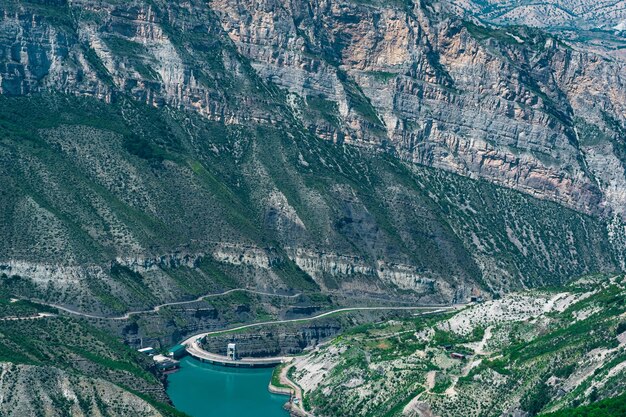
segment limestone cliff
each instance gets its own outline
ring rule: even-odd
[[[109,102],[124,93],[152,106],[186,107],[214,120],[235,123],[261,122],[270,123],[294,117],[318,136],[334,141],[386,149],[405,159],[470,176],[482,178],[591,213],[623,211],[625,197],[622,146],[625,107],[624,64],[570,47],[543,33],[518,27],[498,29],[467,23],[448,13],[447,4],[400,2],[358,2],[342,0],[300,0],[293,2],[266,0],[156,2],[105,2],[93,0],[13,1],[5,5],[0,27],[3,48],[0,90],[4,94],[23,94],[47,90],[93,95]]]
[[[460,21],[439,11],[439,4],[332,1],[212,1],[225,31],[262,77],[288,90],[302,107],[313,113],[321,106],[333,119],[320,122],[316,117],[308,126],[320,135],[336,141],[369,146],[390,147],[405,159],[475,177],[480,177],[545,198],[552,199],[588,212],[608,210],[623,211],[624,188],[616,184],[624,181],[623,165],[606,169],[619,152],[610,140],[620,142],[625,110],[624,65],[573,49],[539,32],[521,29],[494,29]],[[589,143],[592,132],[576,130],[579,118],[601,132],[601,143]]]
[[[476,286],[495,292],[554,282],[582,273],[611,270],[624,265],[624,105],[623,64],[573,47],[537,30],[524,28],[494,28],[464,21],[438,3],[327,1],[184,1],[14,0],[2,3],[0,22],[0,176],[3,186],[0,192],[0,277],[13,291],[99,313],[117,313],[239,286],[282,291],[326,291],[355,296],[402,297],[425,302],[446,302],[464,299]]]

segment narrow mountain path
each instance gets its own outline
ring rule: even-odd
[[[290,369],[296,365],[298,358],[294,358],[292,362],[281,370],[279,377],[281,383],[288,386],[292,389],[294,397],[298,400],[297,404],[292,401],[290,402],[291,406],[291,412],[295,411],[294,415],[295,414],[299,414],[308,417],[314,417],[314,415],[305,410],[304,405],[304,398],[302,390],[300,386],[289,378],[288,374]]]
[[[195,303],[202,301],[207,298],[213,298],[226,295],[235,292],[246,292],[254,294],[273,296],[288,298],[295,298],[301,295],[300,293],[289,295],[274,293],[270,293],[243,288],[235,288],[219,293],[211,293],[203,295],[193,300],[175,302],[171,302],[160,304],[150,309],[131,311],[119,316],[105,316],[86,313],[56,304],[48,303],[33,299],[25,299],[27,300],[58,309],[74,315],[95,319],[114,320],[126,320],[134,315],[155,313],[165,307],[175,306]]]

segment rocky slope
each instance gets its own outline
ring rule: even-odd
[[[120,341],[81,321],[60,317],[56,310],[28,302],[11,299],[3,287],[0,294],[0,414],[4,416],[122,416],[163,417],[181,415],[170,406],[158,372],[150,359],[123,345]]]
[[[485,20],[505,25],[525,25],[549,28],[606,29],[614,29],[622,32],[625,28],[620,28],[620,23],[626,19],[625,4],[620,1],[597,1],[593,2],[581,0],[554,0],[541,2],[529,0],[495,1],[477,2],[462,0],[451,1],[460,11],[478,16]]]
[[[609,139],[619,140],[624,112],[624,66],[618,62],[608,62],[588,53],[572,50],[544,34],[522,30],[495,30],[473,26],[439,13],[438,4],[331,2],[216,1],[212,3],[224,29],[242,54],[249,58],[260,76],[288,90],[297,108],[319,107],[338,118],[320,126],[317,120],[310,122],[306,114],[300,115],[311,130],[336,141],[374,146],[391,146],[405,159],[473,176],[477,176],[588,211],[602,210],[603,203],[621,213],[623,206],[623,167]],[[621,179],[605,176],[606,167],[615,158]],[[598,129],[606,138],[593,145],[588,143],[589,129]],[[576,122],[580,119],[585,122],[583,132]],[[604,164],[598,162],[597,154],[601,154]],[[611,119],[618,120],[617,126],[612,126]]]
[[[592,52],[613,61],[626,62],[626,54],[624,50],[626,43],[626,10],[623,2],[607,1],[592,2],[575,0],[535,1],[485,1],[451,0],[444,5],[451,13],[471,21],[480,22],[505,28],[524,26],[538,27],[566,40],[569,46],[580,51]],[[521,39],[514,33],[510,34],[516,39]]]
[[[581,273],[618,268],[620,253],[610,245],[605,221],[509,190],[435,170],[400,163],[397,159],[346,146],[338,146],[303,134],[295,141],[289,132],[267,128],[229,127],[189,114],[154,109],[128,101],[110,104],[84,99],[50,96],[23,98],[0,97],[5,135],[1,143],[2,208],[0,278],[16,294],[64,304],[93,313],[122,312],[237,287],[253,287],[270,292],[331,292],[358,299],[368,297],[438,303],[465,300],[473,289],[499,291],[560,281]]]
[[[334,304],[447,303],[465,301],[478,291],[489,298],[529,287],[560,284],[578,275],[625,268],[625,111],[624,64],[620,60],[526,27],[499,28],[463,20],[444,3],[335,0],[166,1],[162,0],[8,0],[0,6],[0,287],[11,297],[38,299],[95,315],[112,316],[239,287],[291,295],[305,293],[300,300],[213,298],[117,320],[89,319],[134,344],[138,338],[167,344],[186,334],[231,323],[292,314],[290,308],[329,308]],[[114,404],[111,414],[172,415],[161,385],[137,354],[80,321],[46,315],[26,320],[0,320],[2,384],[21,394],[37,378],[51,383],[32,384],[35,393],[3,398],[9,409],[29,414],[33,403],[47,409],[87,414],[101,411],[101,401]],[[362,387],[365,375],[382,371],[363,367],[358,354],[349,380],[333,380],[359,397],[345,397],[358,413],[370,407],[421,414],[421,402],[404,403],[417,395],[414,377],[424,378],[432,408],[445,411],[460,407],[486,381],[497,382],[494,397],[515,412],[538,406],[527,399],[535,392],[567,392],[541,405],[546,410],[591,399],[592,385],[602,397],[620,388],[621,369],[606,369],[582,341],[566,360],[580,360],[586,367],[553,380],[529,373],[535,363],[520,355],[520,337],[550,343],[525,327],[490,331],[513,363],[504,369],[498,361],[467,370],[451,363],[436,345],[423,357],[398,342],[396,355],[407,354],[418,363],[411,376],[382,364],[394,386],[394,405]],[[614,319],[598,322],[592,304],[574,319],[600,327],[594,347],[612,361],[620,358],[622,340],[613,338]],[[324,414],[342,406],[318,387],[330,370],[322,363],[300,382],[315,392],[311,399]],[[329,328],[277,336],[273,351],[288,343],[295,349],[337,331]],[[432,330],[441,337],[472,342],[460,326]],[[569,324],[568,310],[546,314],[547,327]],[[575,381],[589,369],[600,369],[586,386]],[[328,351],[340,361],[346,351],[334,345]],[[373,345],[377,350],[395,346],[394,338]],[[484,352],[493,347],[486,341],[469,348]],[[437,391],[455,381],[450,398]],[[508,372],[533,383],[519,387]],[[418,343],[434,344],[428,333]]]
[[[2,390],[0,410],[3,416],[34,416],[38,415],[53,416],[118,416],[159,417],[163,415],[153,406],[136,396],[106,381],[70,374],[55,368],[0,363],[0,386]]]
[[[188,107],[213,120],[239,124],[254,121],[270,123],[293,116],[318,136],[339,142],[390,149],[405,159],[475,177],[479,177],[589,212],[623,212],[624,184],[620,137],[624,123],[624,64],[571,48],[544,34],[522,29],[499,30],[471,25],[446,12],[447,6],[438,3],[322,1],[258,1],[118,2],[49,0],[45,1],[12,1],[5,5],[0,31],[4,44],[1,92],[11,95],[50,90],[92,95],[110,102],[122,93],[154,106]]]
[[[318,416],[356,415],[361,416],[531,416],[563,409],[583,405],[623,394],[626,368],[626,288],[623,276],[611,277],[592,277],[576,281],[567,287],[553,290],[511,294],[501,299],[478,304],[446,317],[396,321],[362,327],[346,334],[296,361],[293,377],[305,392],[305,403]],[[452,353],[464,355],[463,359],[452,357]]]
[[[447,302],[466,298],[475,287],[497,291],[562,280],[576,274],[623,267],[625,187],[621,142],[625,99],[621,63],[571,48],[548,35],[531,29],[495,29],[464,22],[437,4],[334,1],[324,2],[215,2],[15,0],[3,3],[0,24],[0,88],[2,103],[2,236],[0,262],[5,283],[18,292],[96,312],[109,313],[192,297],[234,285],[283,290],[318,290],[376,297],[401,295],[425,302]],[[555,201],[576,211],[536,200],[527,195]],[[427,169],[423,165],[458,173],[463,177]],[[523,196],[492,183],[525,192]]]
[[[412,317],[415,311],[400,311],[380,310],[374,311],[345,312],[339,314],[304,322],[287,324],[261,326],[242,331],[210,335],[203,339],[202,345],[205,350],[227,356],[227,343],[236,343],[238,355],[242,357],[269,357],[299,355],[357,326],[374,322],[383,322],[398,318]]]

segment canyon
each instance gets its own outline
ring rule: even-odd
[[[286,0],[7,0],[0,4],[0,308],[11,318],[20,310],[68,327],[81,326],[81,337],[101,339],[100,357],[67,348],[63,357],[99,364],[98,379],[81,369],[68,376],[69,361],[51,369],[20,334],[40,322],[0,321],[0,332],[16,338],[5,351],[20,350],[20,356],[3,355],[3,375],[14,375],[13,384],[46,375],[58,385],[75,384],[76,412],[89,409],[79,398],[111,398],[126,380],[142,388],[123,397],[120,405],[147,415],[176,415],[167,405],[157,371],[150,377],[135,353],[113,354],[124,343],[136,348],[145,342],[163,348],[193,334],[244,323],[301,316],[345,306],[463,303],[476,296],[495,302],[514,293],[567,284],[575,277],[615,273],[626,268],[626,94],[621,3],[523,2],[497,3],[464,1]],[[272,331],[239,340],[251,354],[294,353],[362,323],[330,321],[316,327]],[[315,391],[320,410],[335,399]],[[58,391],[36,395],[57,406]],[[421,416],[420,404],[406,411]]]

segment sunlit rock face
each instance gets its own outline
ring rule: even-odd
[[[623,182],[623,168],[620,162],[618,180],[609,168],[615,156],[611,140],[620,137],[609,120],[624,124],[624,65],[581,51],[576,51],[539,32],[497,31],[468,24],[439,12],[439,5],[364,3],[335,1],[212,1],[224,29],[242,54],[248,57],[259,75],[289,91],[311,107],[320,107],[320,100],[337,114],[332,120],[310,122],[310,128],[325,138],[368,146],[391,146],[402,158],[474,177],[480,177],[589,212],[604,211],[607,205],[613,210],[623,212],[624,188],[616,192],[617,182]],[[589,123],[604,136],[601,144],[586,143],[594,133],[580,127],[580,123]],[[598,163],[596,153],[601,153],[606,163]]]
[[[3,47],[0,90],[6,95],[51,90],[91,95],[110,101],[122,92],[151,105],[190,108],[213,120],[235,123],[260,122],[269,124],[294,115],[309,131],[329,140],[391,150],[406,160],[488,180],[591,213],[610,211],[623,212],[625,196],[620,137],[625,110],[624,66],[619,62],[573,48],[535,30],[492,29],[464,22],[450,12],[447,4],[328,1],[300,1],[293,2],[254,0],[200,2],[107,2],[83,0],[67,2],[51,1],[36,9],[15,4],[6,6],[0,25]],[[268,94],[252,86],[258,77],[283,91]]]
[[[484,27],[464,20],[443,3],[328,1],[146,1],[51,0],[34,2],[9,1],[0,6],[0,91],[3,105],[15,113],[32,110],[38,125],[27,134],[37,139],[30,145],[14,126],[0,147],[1,207],[7,218],[0,234],[0,273],[27,278],[46,297],[99,312],[143,307],[234,286],[271,290],[311,289],[355,295],[410,295],[430,303],[462,300],[477,286],[497,292],[564,279],[572,275],[623,266],[626,181],[624,174],[624,68],[622,62],[570,45],[536,29]],[[119,296],[121,302],[103,306],[90,304],[89,292]],[[41,96],[54,96],[35,110],[24,104]],[[67,97],[80,97],[67,106]],[[532,197],[559,203],[553,206]]]

